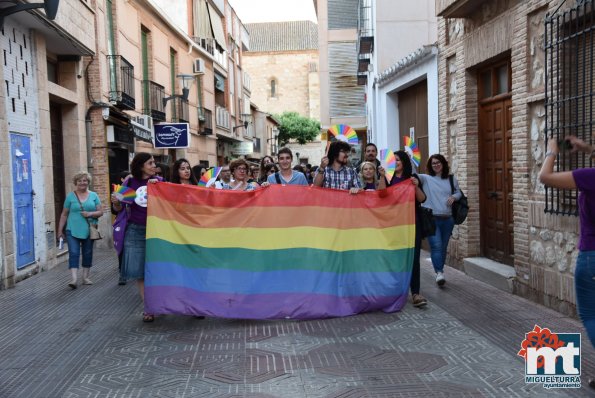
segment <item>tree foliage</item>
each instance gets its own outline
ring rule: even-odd
[[[301,144],[313,141],[320,132],[320,121],[302,116],[296,112],[285,112],[279,115],[275,115],[275,119],[279,120],[279,134],[278,138],[280,146],[285,146],[290,140],[294,140]]]

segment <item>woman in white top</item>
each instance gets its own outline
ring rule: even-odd
[[[449,166],[447,161],[443,155],[439,154],[434,154],[428,159],[427,164],[428,175],[418,174],[422,183],[423,190],[427,198],[422,206],[432,209],[435,220],[436,228],[435,235],[427,237],[431,250],[431,258],[434,269],[436,273],[436,283],[440,286],[445,285],[444,271],[444,267],[449,240],[454,226],[454,220],[452,216],[452,204],[463,197],[457,181],[453,175],[454,194],[452,190],[449,177]]]

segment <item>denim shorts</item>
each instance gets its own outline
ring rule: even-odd
[[[128,224],[124,240],[124,245],[122,257],[122,273],[127,280],[144,279],[145,275],[145,258],[146,236],[146,226],[131,223]]]

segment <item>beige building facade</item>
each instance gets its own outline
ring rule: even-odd
[[[0,152],[0,219],[0,289],[14,286],[16,282],[36,273],[55,266],[64,254],[57,249],[56,232],[65,193],[72,189],[71,178],[77,171],[85,168],[91,159],[86,149],[85,118],[86,85],[82,75],[83,66],[82,57],[94,54],[95,33],[92,29],[94,17],[91,1],[62,0],[53,22],[40,9],[20,12],[6,17],[0,35],[0,42],[5,60],[0,65],[0,70],[6,85],[0,94]],[[56,131],[59,124],[61,131]]]
[[[455,228],[449,249],[450,264],[482,279],[499,282],[500,287],[566,313],[575,313],[573,274],[577,252],[578,227],[576,193],[547,190],[537,180],[544,157],[546,134],[560,140],[565,134],[575,134],[590,140],[593,113],[589,111],[578,113],[569,109],[589,109],[584,101],[593,97],[592,75],[584,72],[592,69],[593,58],[585,52],[594,45],[586,32],[592,29],[593,19],[584,19],[584,15],[593,15],[592,1],[500,0],[487,2],[470,0],[436,0],[436,11],[439,17],[439,81],[444,82],[440,87],[440,150],[450,161],[452,171],[458,178],[471,203],[471,208],[467,222]],[[558,160],[561,170],[588,165],[587,161],[564,154]]]
[[[316,24],[310,21],[290,21],[286,22],[254,23],[246,25],[251,37],[251,51],[244,52],[243,65],[245,69],[251,76],[252,100],[262,111],[275,116],[284,112],[297,112],[302,116],[320,120],[320,98],[318,40],[318,29]],[[318,137],[315,141],[302,145],[291,143],[287,145],[294,153],[294,163],[318,163],[324,152],[325,146]]]
[[[358,85],[357,73],[358,67],[358,10],[359,0],[313,0],[318,21],[320,65],[319,63],[321,110],[321,126],[323,131],[336,124],[347,124],[357,131],[359,142],[353,160],[360,157],[361,151],[367,140],[366,97],[363,85]]]

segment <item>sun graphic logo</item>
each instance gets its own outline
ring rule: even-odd
[[[581,384],[580,379],[581,369],[580,356],[581,338],[580,333],[553,333],[548,329],[535,325],[533,330],[525,334],[525,338],[521,344],[521,349],[517,354],[525,359],[525,383],[542,383],[545,388],[580,388]]]

